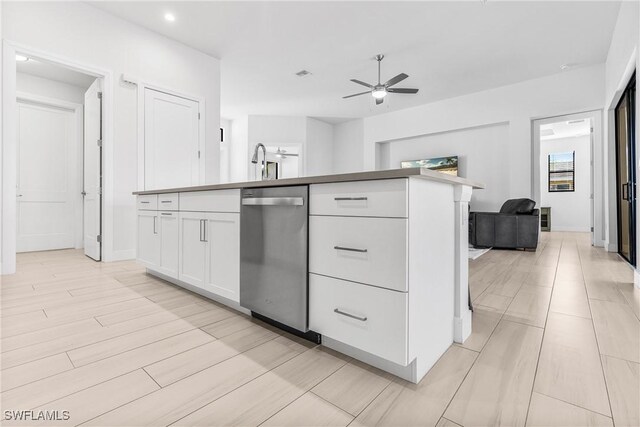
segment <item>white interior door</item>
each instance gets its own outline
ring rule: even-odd
[[[199,117],[199,103],[195,101],[146,88],[145,93],[144,118],[144,185],[146,190],[189,186],[198,184],[200,176]]]
[[[99,78],[86,90],[84,102],[84,182],[83,188],[84,202],[84,221],[83,225],[84,231],[84,251],[86,255],[95,260],[101,260],[101,196],[102,174],[101,166],[102,114],[102,103],[101,82]]]
[[[22,252],[70,248],[74,248],[74,211],[78,187],[74,181],[76,161],[77,141],[74,112],[57,108],[51,106],[18,102],[18,166],[17,189],[17,252]]]

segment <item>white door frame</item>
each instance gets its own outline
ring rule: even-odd
[[[82,190],[83,161],[82,156],[83,114],[83,105],[76,103],[61,100],[32,94],[23,92],[17,92],[16,99],[20,102],[37,105],[48,106],[72,112],[75,117],[74,138],[75,140],[74,145],[76,153],[76,161],[73,181],[75,185],[71,190],[75,197],[73,202],[74,218],[73,240],[75,249],[83,248],[82,233],[83,213],[82,200],[79,196]]]
[[[15,56],[16,52],[103,79],[103,165],[104,177],[103,181],[102,222],[103,238],[102,243],[103,261],[114,261],[113,238],[114,199],[113,170],[113,74],[110,70],[78,62],[74,59],[54,54],[4,39],[2,53],[3,57],[2,88],[2,171],[1,175],[2,201],[2,215],[0,231],[2,266],[2,274],[13,274],[16,270],[16,205],[17,135],[16,120],[17,108],[16,69]]]
[[[602,110],[589,111],[535,119],[531,119],[532,133],[532,195],[534,200],[539,203],[541,198],[540,144],[540,126],[565,120],[591,119],[593,130],[591,142],[591,191],[593,199],[591,213],[593,231],[591,235],[592,245],[600,247],[604,246],[605,239],[604,214],[605,205],[604,200],[603,173],[604,169],[603,150]]]
[[[199,184],[205,184],[205,170],[206,164],[205,160],[207,155],[205,128],[206,106],[204,97],[198,96],[177,91],[169,88],[122,75],[123,81],[137,86],[137,95],[138,103],[137,122],[138,126],[137,131],[138,138],[137,157],[138,174],[137,185],[137,191],[145,191],[145,90],[149,89],[189,100],[198,103],[199,118],[199,137],[198,144],[200,152],[199,165]]]

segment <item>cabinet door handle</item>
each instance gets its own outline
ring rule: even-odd
[[[362,253],[366,253],[369,251],[366,249],[361,249],[353,248],[338,246],[334,246],[334,249],[337,250],[348,251]]]
[[[208,242],[207,229],[207,222],[209,222],[205,219],[201,221],[203,221],[203,228],[204,242]]]
[[[338,308],[335,308],[334,311],[335,313],[351,318],[361,321],[367,321],[367,317],[365,316],[360,316],[348,313],[343,311]]]
[[[337,201],[365,201],[369,199],[366,197],[334,197],[334,200]]]
[[[147,201],[140,201],[141,204],[148,204],[151,202]]]
[[[157,216],[154,216],[153,219],[153,234],[158,234],[157,231]]]
[[[161,203],[172,203],[172,201],[170,200],[162,200]]]
[[[172,213],[162,212],[161,215],[166,216],[170,216],[174,215]]]
[[[200,226],[199,233],[199,238],[200,242],[204,242],[203,231],[203,219],[200,219],[199,222],[199,228]]]

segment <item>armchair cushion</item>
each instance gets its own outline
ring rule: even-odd
[[[503,214],[531,214],[535,207],[535,201],[525,198],[519,199],[511,199],[506,201],[502,206],[499,212]]]

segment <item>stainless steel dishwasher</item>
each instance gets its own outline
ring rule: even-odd
[[[319,343],[320,336],[308,330],[308,186],[294,186],[251,189],[242,189],[242,199],[240,223],[241,230],[240,305],[252,311],[254,316]]]

